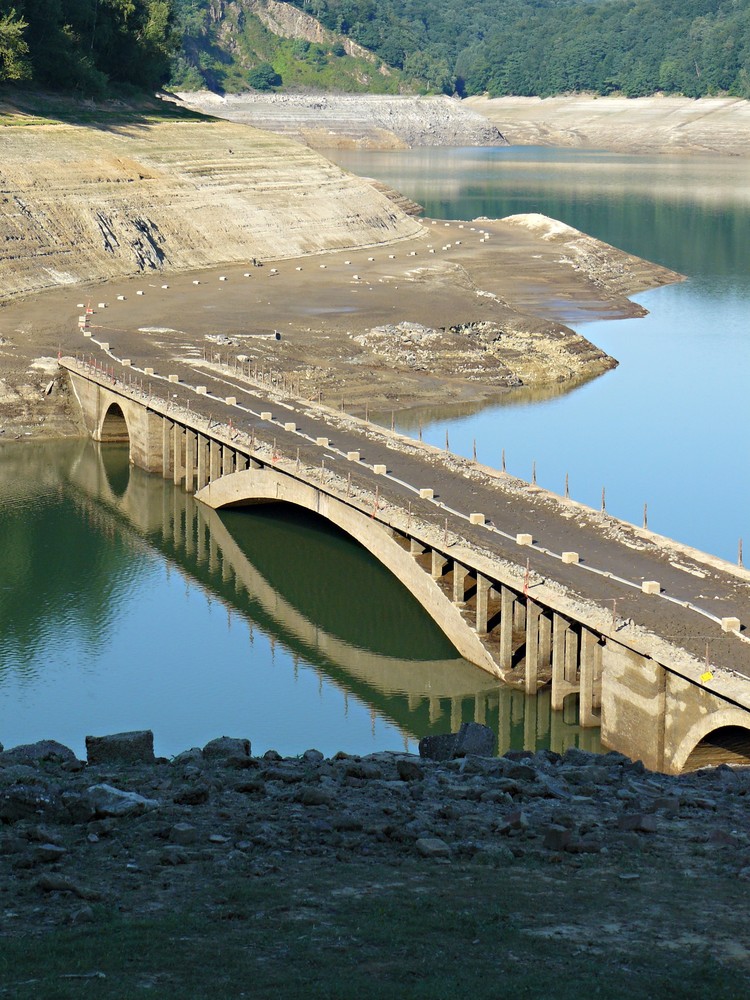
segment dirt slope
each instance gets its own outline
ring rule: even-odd
[[[252,258],[281,258],[401,240],[419,232],[419,225],[367,182],[345,172],[310,150],[274,135],[216,120],[152,122],[114,127],[83,127],[60,123],[10,125],[0,128],[0,299],[56,286],[153,271],[191,269]]]

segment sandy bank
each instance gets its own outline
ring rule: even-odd
[[[542,145],[595,148],[635,153],[714,153],[730,156],[750,156],[750,102],[735,98],[705,98],[698,100],[676,97],[649,97],[634,99],[619,97],[561,96],[542,99],[534,97],[468,98],[462,103],[465,107],[484,116],[500,130],[512,145]]]

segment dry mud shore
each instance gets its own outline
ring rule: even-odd
[[[422,97],[402,96],[308,94],[235,94],[219,95],[209,91],[179,93],[175,96],[188,107],[237,123],[249,125],[293,138],[314,148],[402,149],[425,146],[481,146],[508,145],[500,129],[484,115],[469,108],[459,100],[441,96]]]
[[[600,97],[579,95],[544,98],[529,97],[467,98],[461,106],[483,116],[501,130],[511,145],[545,145],[602,149],[631,153],[705,153],[744,157],[750,155],[750,102],[737,98],[707,98],[697,99],[659,96],[630,99],[623,97]]]
[[[96,928],[114,914],[153,919],[164,913],[196,912],[208,927],[222,920],[248,920],[246,934],[252,936],[256,913],[239,914],[230,888],[235,882],[293,896],[295,938],[327,919],[347,892],[364,907],[378,907],[387,894],[421,892],[431,873],[456,888],[455,911],[470,898],[487,916],[497,899],[482,896],[482,888],[500,881],[509,923],[533,953],[545,941],[556,941],[562,966],[606,962],[613,997],[622,972],[664,962],[671,971],[712,962],[743,983],[750,965],[750,931],[740,918],[750,879],[750,770],[721,767],[674,778],[656,774],[618,754],[597,755],[572,748],[565,753],[515,751],[498,758],[474,753],[490,731],[470,723],[458,738],[430,737],[437,760],[390,751],[359,758],[342,752],[329,759],[313,749],[298,758],[283,758],[273,750],[254,758],[248,739],[221,738],[170,759],[154,758],[151,732],[87,739],[88,763],[52,740],[0,752],[0,888],[4,912],[0,942],[78,926]],[[688,979],[674,996],[704,996]],[[271,955],[252,954],[252,961],[268,961]]]
[[[0,426],[7,435],[76,433],[77,429],[54,377],[58,353],[74,354],[85,346],[76,323],[85,305],[93,306],[92,331],[106,339],[107,330],[131,333],[141,345],[134,355],[181,356],[205,352],[244,354],[264,370],[293,377],[305,396],[339,404],[343,396],[354,412],[420,403],[480,401],[517,388],[551,391],[598,374],[617,363],[563,324],[570,315],[627,316],[642,312],[626,296],[681,277],[539,215],[459,223],[416,219],[367,181],[345,172],[310,149],[272,133],[192,114],[165,104],[137,114],[117,106],[73,108],[88,125],[32,112],[0,101],[2,203],[0,207]],[[266,339],[277,329],[281,340]]]

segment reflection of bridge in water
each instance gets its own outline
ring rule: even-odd
[[[297,606],[284,590],[284,582],[306,561],[293,539],[282,553],[286,525],[257,512],[238,515],[250,523],[246,532],[250,544],[241,544],[219,515],[167,481],[128,467],[127,449],[108,447],[104,453],[90,443],[79,455],[69,475],[78,499],[107,519],[115,515],[205,590],[251,621],[252,625],[293,655],[313,664],[315,670],[347,695],[352,695],[397,726],[407,739],[456,728],[470,719],[490,725],[497,734],[499,747],[549,747],[561,752],[574,744],[598,749],[597,731],[578,729],[575,703],[569,702],[564,712],[552,712],[549,690],[537,698],[527,698],[522,691],[506,687],[460,658],[426,659],[402,658],[362,647],[313,619],[311,609]],[[362,561],[347,538],[340,539],[327,565],[322,564],[331,542],[331,532],[321,523],[324,535],[316,545],[315,525],[303,524],[307,549],[314,548],[315,575],[334,591],[325,597],[333,601],[352,571],[362,573]],[[370,587],[382,582],[391,592],[401,587],[368,559],[376,575]],[[377,622],[391,630],[414,628],[413,614],[404,613],[400,621]],[[355,609],[356,619],[373,613],[372,603]],[[264,539],[263,551],[253,551],[252,539]],[[397,593],[391,604],[403,610],[403,600]],[[298,557],[295,565],[289,565],[290,547]],[[307,589],[297,581],[295,599]],[[358,636],[362,631],[350,620],[351,631]],[[418,619],[424,619],[420,608],[413,609]],[[438,638],[437,647],[445,648],[444,640]],[[436,647],[435,637],[426,646]],[[352,553],[358,557],[350,567]]]
[[[750,641],[743,623],[750,619],[750,575],[745,570],[589,510],[489,470],[403,439],[258,387],[237,371],[201,369],[199,386],[192,365],[175,361],[176,373],[159,377],[151,367],[140,369],[147,379],[162,380],[169,392],[163,401],[131,376],[132,364],[123,362],[124,379],[71,359],[64,360],[87,427],[96,440],[129,440],[131,462],[183,486],[209,507],[283,503],[316,512],[358,541],[403,582],[466,659],[537,697],[551,684],[551,707],[563,710],[566,698],[577,697],[582,727],[601,727],[603,743],[662,771],[679,772],[703,742],[729,742],[750,758]]]

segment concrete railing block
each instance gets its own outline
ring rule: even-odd
[[[329,447],[329,439],[326,437],[316,437],[316,444],[322,447]]]
[[[262,411],[260,414],[260,419],[266,421],[272,421],[272,415],[271,411]]]
[[[168,381],[171,383],[178,383],[179,381],[179,376],[175,374],[172,374],[168,375]]]
[[[739,631],[741,624],[739,618],[733,617],[725,617],[721,619],[721,624],[723,631]]]
[[[156,373],[153,367],[145,367],[144,370],[144,374],[148,376],[152,376]]]
[[[91,338],[92,336],[92,332],[89,330],[85,329],[84,332],[84,337]]]
[[[122,366],[127,367],[131,367],[132,365],[132,360],[128,358],[129,359],[123,359],[121,362]]]
[[[107,303],[105,302],[99,302],[97,308],[102,309],[106,309],[107,307]]]
[[[420,498],[425,499],[434,499],[434,493],[433,489],[429,488],[423,488],[419,490],[419,494]]]
[[[482,513],[471,513],[469,516],[469,520],[470,524],[477,525],[485,525],[485,515]]]
[[[284,422],[284,430],[293,432],[296,431],[296,422]]]
[[[528,533],[518,533],[516,536],[516,540],[517,544],[522,545],[531,545],[533,542],[533,536]]]
[[[561,556],[563,564],[579,564],[579,553],[572,551],[564,551]]]
[[[196,279],[192,281],[193,285],[198,285],[200,284],[200,280]]]
[[[238,399],[234,396],[227,396],[225,399],[225,403],[228,405],[232,406],[236,405]]]
[[[204,395],[208,394],[207,393],[207,387],[204,385],[198,385],[195,390],[197,394]]]
[[[348,460],[358,462],[360,461],[360,451],[349,451],[346,456]]]
[[[146,293],[142,290],[137,290],[136,293],[137,296],[142,296]]]
[[[659,594],[661,591],[661,587],[659,581],[647,580],[643,580],[641,589],[644,594]]]
[[[105,351],[109,350],[110,346],[109,342],[101,342],[100,345],[101,349]]]
[[[382,464],[375,464],[373,467],[373,472],[378,475],[385,475],[387,471],[386,465]]]
[[[117,295],[117,300],[120,301],[124,301],[126,300],[126,296],[121,294],[122,295]]]

